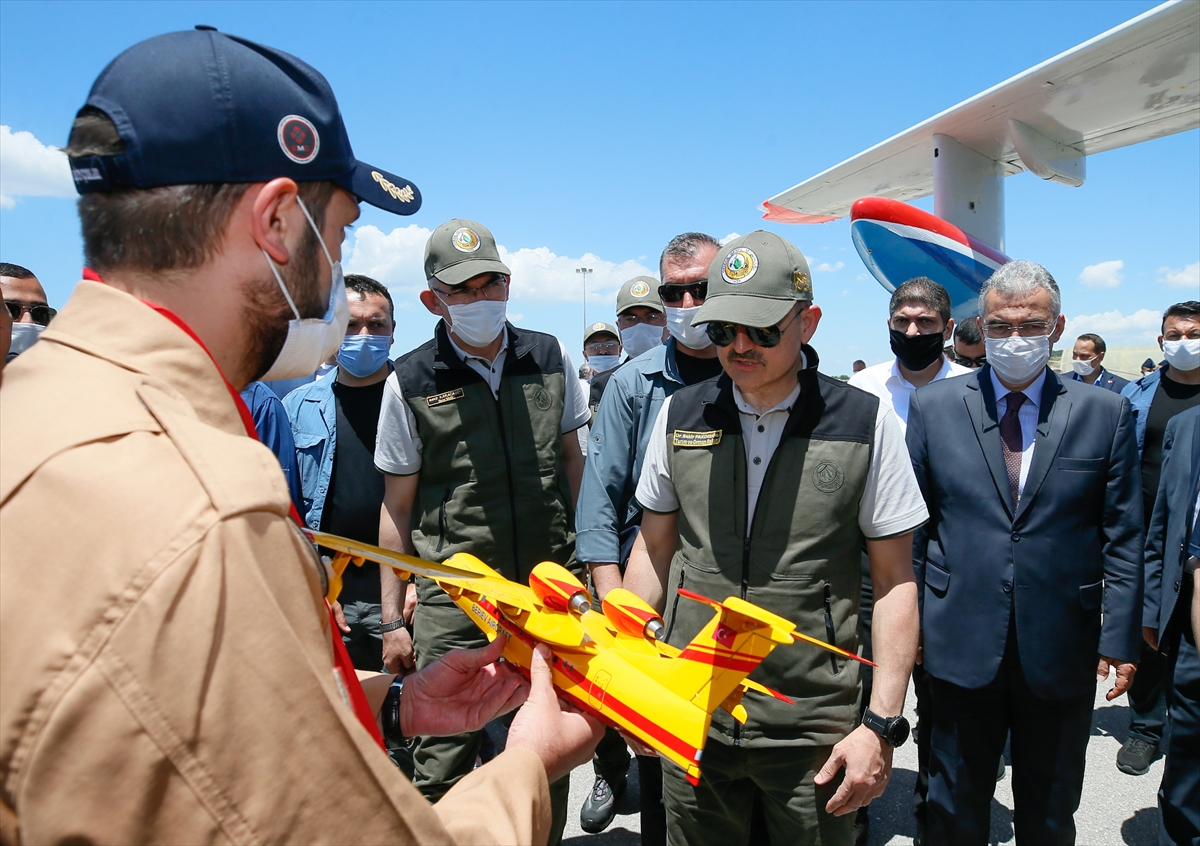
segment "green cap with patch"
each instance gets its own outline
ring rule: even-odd
[[[707,296],[693,320],[694,325],[708,322],[725,321],[758,328],[775,326],[788,314],[797,302],[812,302],[813,294],[810,271],[805,257],[794,245],[774,233],[759,230],[729,242],[720,250],[709,268]]]
[[[489,229],[476,221],[464,219],[453,219],[437,227],[430,236],[425,247],[424,266],[427,279],[436,277],[442,283],[449,286],[459,286],[475,276],[486,273],[499,273],[508,276],[512,274],[509,268],[501,262],[495,240]]]
[[[663,313],[664,309],[657,291],[659,283],[655,278],[648,276],[637,276],[625,283],[618,293],[616,303],[616,312],[618,316],[630,307],[641,306]]]
[[[615,339],[620,340],[620,336],[616,327],[612,324],[601,322],[597,322],[586,326],[583,342],[585,346],[593,336],[603,333],[611,334]]]

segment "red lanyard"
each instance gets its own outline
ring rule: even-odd
[[[326,601],[332,635],[335,662],[334,670],[340,676],[354,713],[379,744],[386,749],[372,710],[357,676],[333,614],[331,605]],[[258,440],[258,434],[250,411],[240,394],[228,380],[204,343],[180,317],[165,307],[146,300],[140,301],[170,321],[188,335],[209,357],[221,378],[233,401],[249,437]],[[104,284],[99,274],[89,268],[84,268],[82,278]],[[289,502],[290,516],[301,529],[305,528],[293,502]]]

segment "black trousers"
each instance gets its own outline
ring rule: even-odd
[[[1158,795],[1160,814],[1159,844],[1192,844],[1200,842],[1200,656],[1189,624],[1180,640],[1176,654],[1168,666],[1167,681],[1171,728],[1163,779]]]
[[[1014,796],[1014,832],[1018,843],[1074,844],[1076,832],[1073,817],[1081,797],[1095,692],[1064,699],[1041,699],[1031,691],[1022,672],[1015,630],[1010,626],[1005,654],[996,678],[983,688],[967,689],[930,675],[932,699],[932,725],[925,843],[958,846],[989,843],[990,807],[996,781],[996,762],[1003,753],[1007,734],[1011,732],[1012,784]]]

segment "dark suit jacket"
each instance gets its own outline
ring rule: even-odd
[[[1036,696],[1057,699],[1093,692],[1098,654],[1125,661],[1137,661],[1141,640],[1144,536],[1138,451],[1130,402],[1116,394],[1060,378],[1047,370],[1032,461],[1018,510],[1013,514],[989,365],[971,375],[934,382],[914,392],[908,419],[907,444],[931,517],[914,542],[914,563],[922,609],[925,669],[938,678],[966,688],[980,688],[995,678],[1005,651],[1011,611],[1014,607],[1022,670]]]
[[[1174,416],[1166,427],[1163,445],[1163,461],[1158,490],[1147,538],[1145,557],[1145,596],[1143,608],[1143,625],[1158,630],[1161,650],[1167,651],[1173,648],[1171,641],[1177,640],[1182,618],[1189,613],[1189,607],[1177,607],[1182,586],[1183,566],[1188,556],[1187,548],[1200,480],[1200,408],[1194,408]]]
[[[1093,386],[1104,388],[1113,392],[1120,394],[1124,387],[1129,384],[1129,380],[1111,373],[1101,366],[1101,373],[1097,378]],[[1073,371],[1067,375],[1072,381],[1082,382],[1082,378]]]

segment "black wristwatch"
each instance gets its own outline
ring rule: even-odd
[[[405,738],[400,723],[400,703],[404,685],[404,675],[397,675],[391,685],[386,695],[381,711],[382,734],[388,748],[410,748],[416,738]]]
[[[894,748],[902,746],[908,739],[910,732],[910,726],[906,718],[901,715],[885,718],[876,714],[868,708],[864,710],[862,724],[878,734],[887,744]]]

